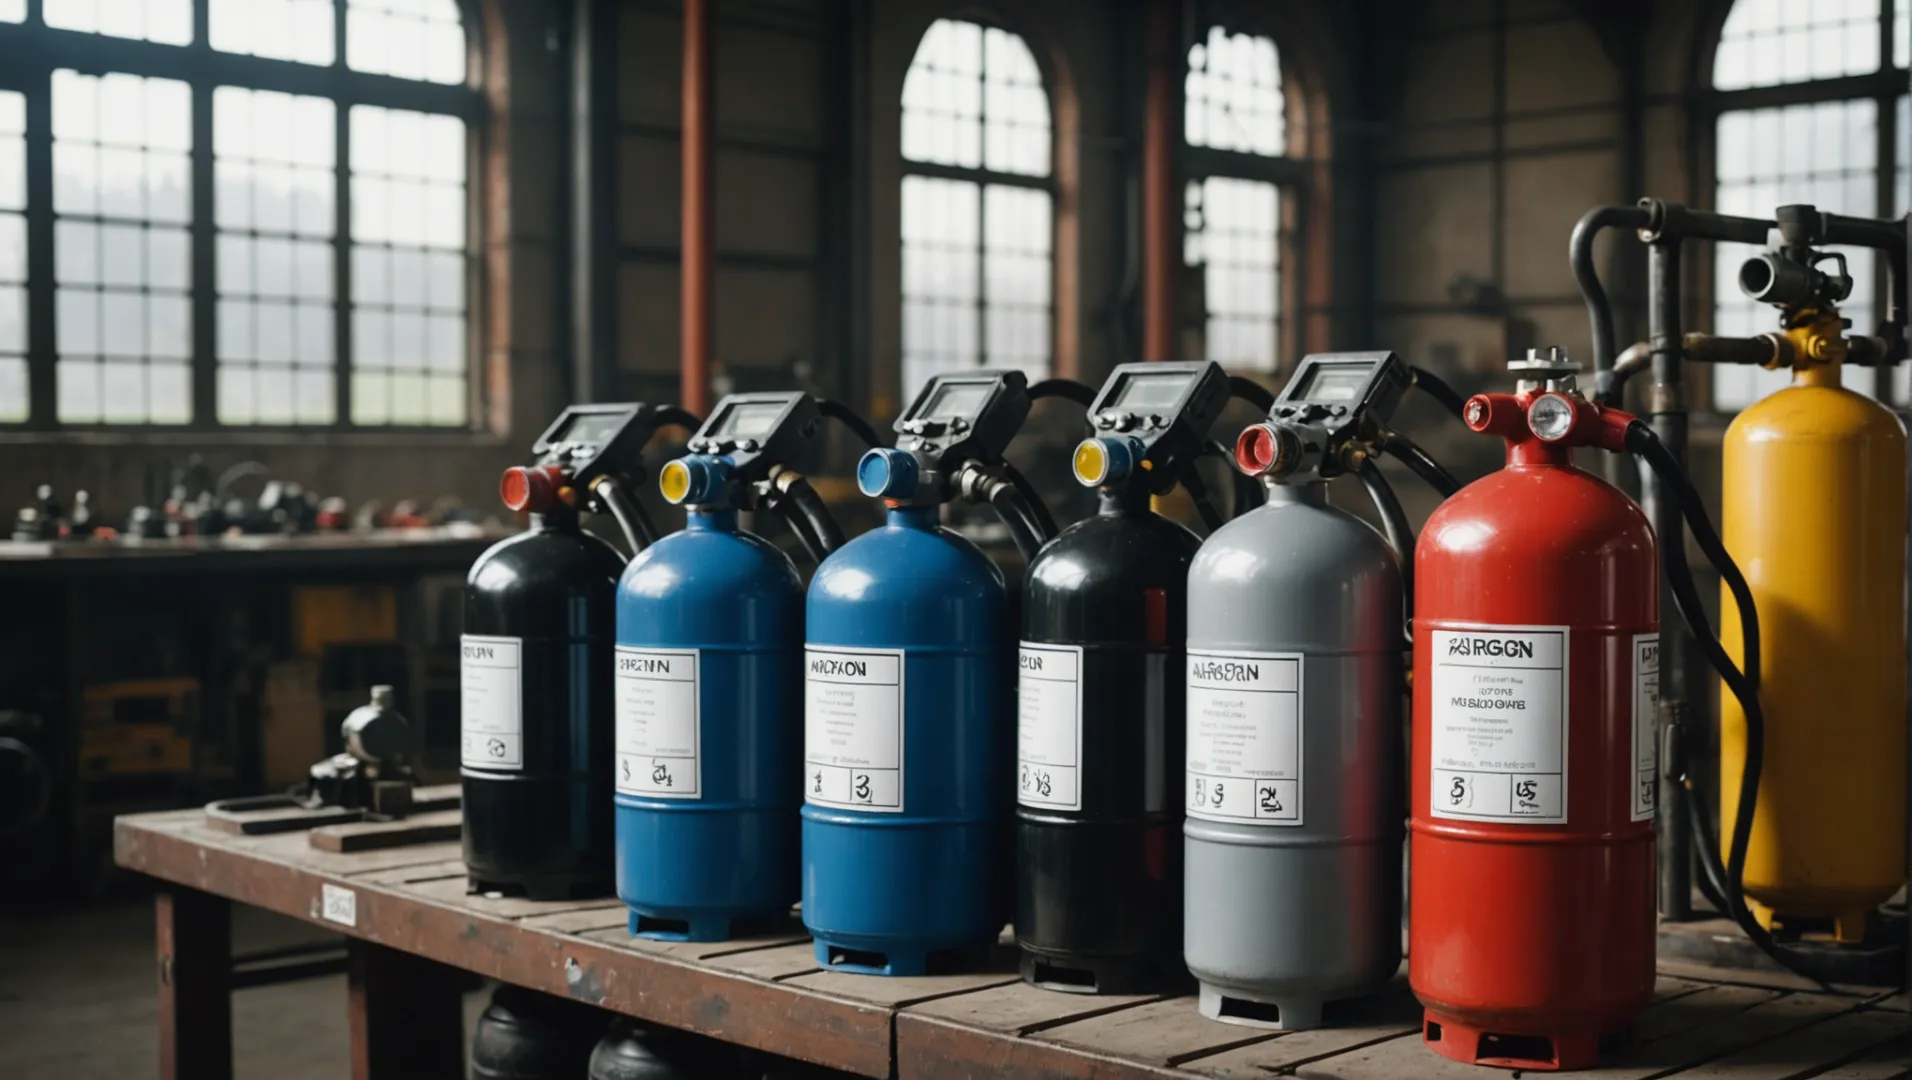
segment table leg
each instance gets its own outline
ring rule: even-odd
[[[431,960],[357,939],[348,939],[348,1002],[353,1080],[431,1080],[463,1076],[463,1040],[462,981],[459,971]]]
[[[156,950],[158,966],[158,1016],[161,1080],[230,1080],[233,1074],[230,975],[231,966],[230,905],[226,899],[188,888],[166,886],[156,894]]]

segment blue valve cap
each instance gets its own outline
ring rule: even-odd
[[[908,499],[914,495],[918,482],[918,465],[913,455],[906,451],[893,448],[878,447],[867,451],[858,464],[856,476],[859,489],[864,495],[875,498]]]

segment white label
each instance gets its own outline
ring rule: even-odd
[[[1566,811],[1568,628],[1484,626],[1432,631],[1431,811],[1434,816],[1453,819],[1538,824],[1565,824]]]
[[[351,927],[356,925],[356,895],[352,890],[328,883],[321,883],[321,914],[324,920]]]
[[[616,790],[623,794],[653,798],[695,799],[701,796],[700,742],[701,738],[699,654],[697,650],[619,647],[615,649],[614,686],[616,737]]]
[[[805,758],[804,796],[809,803],[878,812],[899,813],[903,810],[904,656],[902,650],[861,650],[811,646],[806,647]]]
[[[1082,647],[1023,642],[1020,647],[1019,660],[1018,800],[1022,805],[1070,810],[1081,810],[1080,778],[1082,729]]]
[[[523,768],[521,665],[521,642],[519,638],[472,635],[461,636],[461,766],[500,771],[517,771]]]
[[[1657,784],[1659,761],[1658,707],[1659,699],[1659,639],[1657,634],[1635,635],[1633,642],[1634,697],[1632,714],[1634,769],[1631,800],[1633,822],[1653,819],[1657,805]]]
[[[1192,650],[1188,651],[1187,710],[1186,811],[1189,816],[1222,821],[1248,821],[1277,826],[1303,825],[1302,696],[1302,655],[1294,653],[1228,653]]]

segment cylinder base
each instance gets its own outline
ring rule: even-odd
[[[832,942],[827,934],[816,934],[813,942],[816,961],[821,969],[848,973],[895,977],[918,976],[960,969],[973,959],[978,960],[986,956],[994,944],[994,940],[950,947],[930,948],[908,944],[880,951],[868,949],[867,943],[857,943],[863,947]]]
[[[537,901],[560,901],[594,899],[612,895],[612,880],[604,874],[527,873],[515,875],[488,870],[482,874],[474,873],[468,877],[467,890],[469,894],[495,893]]]
[[[1467,1064],[1519,1070],[1562,1071],[1590,1068],[1597,1064],[1604,1047],[1625,1045],[1628,1029],[1605,1033],[1573,1032],[1525,1032],[1495,1031],[1469,1024],[1429,1009],[1424,1012],[1423,1043],[1438,1055]]]
[[[1308,1030],[1322,1026],[1324,999],[1317,997],[1268,997],[1243,993],[1202,983],[1199,988],[1198,1009],[1202,1017],[1224,1023],[1269,1030],[1286,1031]]]
[[[1020,956],[1020,976],[1025,983],[1050,991],[1091,995],[1138,994],[1160,989],[1174,980],[1154,958],[1131,956],[1099,956],[1063,953],[1034,952],[1025,947]]]

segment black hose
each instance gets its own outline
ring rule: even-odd
[[[676,425],[693,432],[702,426],[703,421],[694,414],[680,406],[657,406],[650,417],[655,428]]]
[[[1222,462],[1230,478],[1232,499],[1231,517],[1238,518],[1265,503],[1266,493],[1255,479],[1240,471],[1235,462],[1232,450],[1221,441],[1211,439],[1202,448],[1201,455],[1216,457]],[[1187,468],[1192,470],[1195,466],[1192,461]]]
[[[1274,406],[1274,396],[1272,392],[1257,382],[1242,376],[1229,376],[1230,397],[1249,403],[1266,415]]]
[[[1005,459],[1000,466],[1002,474],[1014,487],[1025,504],[1025,510],[1042,543],[1053,538],[1059,533],[1058,526],[1049,510],[1027,478]],[[1052,382],[1067,382],[1070,380],[1048,380]]]
[[[1733,830],[1722,859],[1720,844],[1694,797],[1687,800],[1702,868],[1703,891],[1733,919],[1761,951],[1781,966],[1819,983],[1791,951],[1776,941],[1752,914],[1744,899],[1743,877],[1763,769],[1765,719],[1758,691],[1761,668],[1758,617],[1751,589],[1710,520],[1698,492],[1666,446],[1643,420],[1628,424],[1625,446],[1653,470],[1707,559],[1715,566],[1733,597],[1740,621],[1745,666],[1736,666],[1712,628],[1686,558],[1683,538],[1677,535],[1658,538],[1669,589],[1679,612],[1704,654],[1742,710],[1746,729],[1740,788]]]
[[[1432,398],[1456,419],[1464,420],[1465,398],[1444,380],[1427,369],[1410,365],[1409,369],[1411,382],[1414,387]]]
[[[845,540],[843,532],[830,513],[822,498],[803,476],[791,472],[779,476],[777,484],[785,498],[779,502],[779,508],[795,527],[795,520],[802,520],[818,545],[810,551],[817,563],[842,546]]]
[[[1381,517],[1386,538],[1397,554],[1402,582],[1404,619],[1412,620],[1412,573],[1414,561],[1414,532],[1398,499],[1372,457],[1363,457],[1356,471]]]
[[[1192,462],[1182,475],[1179,481],[1190,498],[1211,534],[1225,524],[1226,520],[1214,503],[1204,481]]]
[[[1381,449],[1399,460],[1431,487],[1445,498],[1454,495],[1462,486],[1454,476],[1408,437],[1397,432],[1387,430],[1381,438]]]
[[[846,427],[869,447],[874,448],[887,445],[875,429],[866,419],[843,403],[830,399],[818,397],[816,403],[822,415],[838,421]]]
[[[617,522],[629,545],[633,557],[656,540],[655,529],[640,505],[634,501],[613,476],[602,476],[592,483],[591,490],[603,502]]]
[[[1014,483],[998,482],[988,484],[988,500],[1010,532],[1013,540],[1026,565],[1032,566],[1046,539],[1031,515],[1026,501]]]
[[[1039,381],[1029,386],[1026,394],[1032,401],[1050,397],[1061,397],[1087,408],[1092,404],[1096,396],[1096,389],[1076,380],[1062,378],[1052,378]]]
[[[779,517],[797,540],[811,560],[813,565],[819,565],[829,553],[825,546],[825,541],[817,533],[813,522],[793,505],[790,500],[779,497],[767,502],[769,508],[777,512]]]

